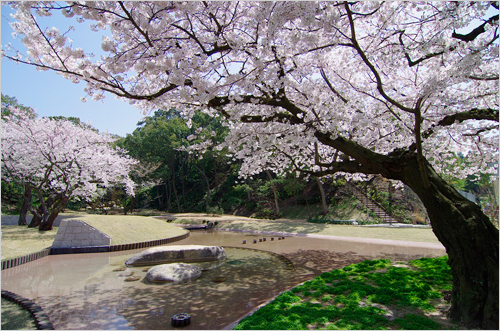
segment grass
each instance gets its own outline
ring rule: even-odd
[[[57,230],[41,232],[34,228],[28,228],[25,226],[19,226],[14,225],[10,226],[1,226],[2,237],[1,246],[1,260],[14,258],[26,255],[40,251],[51,246],[56,234]]]
[[[111,245],[116,245],[155,240],[169,238],[179,236],[186,233],[187,231],[176,226],[169,224],[164,221],[153,218],[140,216],[118,215],[85,215],[81,216],[77,216],[73,219],[81,220],[100,231],[108,235],[111,239]]]
[[[440,243],[430,228],[407,228],[373,227],[365,227],[349,225],[323,224],[281,220],[271,221],[273,220],[259,221],[235,221],[229,222],[221,221],[217,228],[223,228],[236,230],[255,231],[269,231],[308,234],[312,234],[332,236],[370,238],[392,240],[412,241],[421,242]]]
[[[290,233],[313,234],[332,236],[369,238],[408,241],[438,243],[439,242],[430,228],[404,228],[366,227],[347,225],[323,224],[308,223],[304,221],[278,220],[266,220],[244,219],[228,215],[222,217],[213,218],[212,221],[219,221],[217,228],[248,231],[286,232]],[[95,215],[74,212],[60,214],[65,219],[71,219],[82,220],[111,237],[111,245],[123,244],[161,239],[182,235],[186,231],[164,221],[150,217],[126,215]],[[15,226],[2,226],[2,259],[9,259],[40,251],[51,246],[57,231],[56,227],[54,231],[40,232],[36,229],[31,228]],[[177,223],[201,223],[207,216],[201,213],[196,220],[176,220]]]
[[[241,330],[255,330],[326,329],[330,330],[347,329],[416,329],[420,330],[457,329],[458,327],[439,317],[440,311],[434,307],[446,307],[447,303],[443,300],[443,292],[450,291],[452,286],[451,274],[446,257],[438,258],[424,258],[403,264],[392,265],[389,260],[369,260],[325,273],[280,295],[273,301],[242,320],[234,329]]]
[[[6,299],[2,298],[1,301],[1,330],[37,330],[37,328],[34,320],[29,312],[18,305]]]
[[[280,206],[281,212],[284,218],[295,220],[304,220],[317,215],[321,214],[322,210],[321,205],[317,204],[312,204],[308,205],[290,205]]]
[[[218,222],[217,228],[230,230],[245,231],[280,232],[346,237],[371,238],[378,239],[421,242],[440,243],[430,227],[415,228],[405,227],[369,227],[349,225],[329,224],[311,223],[304,220],[297,220],[281,219],[275,220],[246,218],[238,216],[228,215],[224,215],[216,217],[210,217],[206,214],[194,214],[172,214],[169,216],[175,220],[171,222],[185,224],[202,224],[202,220],[207,219]]]
[[[83,221],[111,237],[111,245],[116,245],[155,240],[175,237],[186,233],[187,231],[158,219],[139,216],[109,215],[92,215],[81,213],[63,213],[64,219],[73,219]],[[40,251],[51,246],[57,232],[57,228],[51,231],[41,232],[34,228],[29,228],[22,226],[12,225],[12,226],[1,226],[2,233],[1,254],[2,260],[23,256],[32,253]]]

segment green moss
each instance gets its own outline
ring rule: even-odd
[[[325,273],[279,296],[272,302],[240,322],[235,329],[328,329],[332,330],[343,329],[441,329],[445,327],[437,321],[425,316],[424,312],[433,310],[437,299],[442,298],[441,291],[451,286],[451,274],[445,258],[412,260],[407,267],[391,266],[390,260],[369,260],[340,269]],[[409,309],[422,313],[418,314],[408,314],[392,321],[388,317],[387,306],[393,311],[400,309],[405,312]]]
[[[321,300],[321,301],[326,302],[328,302],[332,300],[332,296],[330,295],[326,295],[322,297]]]
[[[438,330],[444,328],[440,324],[427,317],[415,314],[409,314],[401,318],[395,319],[393,323],[398,326],[399,329],[410,330]]]

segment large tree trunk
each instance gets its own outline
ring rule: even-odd
[[[434,233],[446,249],[453,278],[453,284],[450,319],[464,323],[468,328],[481,328],[498,330],[499,324],[499,232],[478,206],[463,197],[449,184],[439,177],[432,167],[422,155],[418,156],[414,150],[404,151],[397,149],[388,155],[380,155],[353,142],[340,137],[331,140],[331,135],[315,132],[316,136],[320,142],[340,150],[357,160],[338,163],[336,171],[347,169],[351,172],[363,172],[369,174],[380,174],[389,179],[399,180],[410,187],[419,197],[426,208]]]
[[[453,277],[453,284],[450,319],[464,323],[468,328],[499,329],[499,232],[478,206],[462,196],[450,185],[438,176],[430,165],[426,161],[424,166],[429,180],[429,187],[424,186],[416,157],[412,160],[407,159],[401,180],[406,184],[419,196],[426,208],[431,221],[432,229],[439,240],[446,248]]]
[[[34,210],[30,205],[31,214],[32,212],[33,216],[28,226],[28,228],[35,228],[39,226],[41,222],[43,213],[43,209],[41,206],[36,210]]]
[[[19,216],[18,223],[19,226],[23,226],[27,225],[27,221],[26,220],[27,214],[30,208],[32,198],[32,194],[31,187],[25,184],[23,184],[24,189],[23,196],[23,204],[21,208]]]
[[[60,212],[62,212],[66,207],[69,200],[69,197],[63,196],[59,197],[57,201],[50,207],[52,207],[49,215],[46,221],[45,222],[41,222],[39,226],[39,231],[48,231],[53,230],[53,225],[55,220]]]
[[[38,190],[37,195],[39,196],[40,206],[36,209],[30,206],[30,209],[33,215],[32,221],[30,223],[28,227],[32,228],[38,226],[40,231],[49,231],[53,229],[53,224],[55,220],[59,213],[65,209],[70,198],[63,194],[54,195],[50,196],[46,199],[43,198],[43,193]]]
[[[127,215],[128,213],[132,213],[135,207],[135,198],[134,196],[130,196],[128,201],[130,202],[128,204],[126,199],[124,209],[124,215]],[[105,210],[106,215],[107,215],[107,211]]]

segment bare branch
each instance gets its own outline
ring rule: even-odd
[[[499,120],[499,110],[491,108],[482,109],[474,108],[466,112],[458,113],[452,115],[448,115],[438,122],[438,126],[448,126],[453,124],[462,122],[466,120],[490,120],[498,122]]]
[[[489,120],[499,122],[499,110],[491,108],[482,109],[474,108],[468,111],[446,116],[437,123],[423,133],[422,136],[424,139],[430,137],[434,132],[434,128],[437,126],[445,127],[450,126],[456,123],[460,123],[467,120]]]
[[[344,2],[345,7],[348,17],[350,25],[351,33],[351,40],[353,44],[353,48],[358,52],[363,61],[368,67],[375,77],[377,89],[384,99],[400,109],[406,112],[415,113],[415,109],[407,107],[390,97],[385,91],[383,87],[383,83],[380,75],[361,48],[357,41],[353,18],[348,2]]]
[[[123,1],[119,1],[118,3],[127,16],[129,21],[130,21],[137,30],[138,32],[142,34],[148,43],[148,44],[150,47],[154,47],[153,44],[150,39],[147,32],[141,29],[133,18],[130,12],[126,9],[124,4]]]
[[[497,23],[499,19],[499,15],[498,14],[496,15],[491,17],[481,25],[477,27],[473,30],[467,34],[459,34],[454,31],[452,34],[452,38],[458,39],[463,41],[468,42],[475,40],[479,35],[485,32],[486,32],[485,27],[488,24],[494,24],[495,20]]]
[[[409,67],[412,67],[424,61],[443,54],[447,51],[444,50],[443,51],[432,53],[430,53],[414,61],[411,59],[409,54],[405,51],[404,52],[406,60],[407,59]],[[399,39],[400,43],[404,50],[404,45],[402,38],[404,32],[403,30],[400,34]],[[449,50],[452,51],[456,48],[450,46]]]
[[[478,136],[482,133],[487,132],[494,130],[498,130],[499,129],[498,125],[494,125],[496,126],[491,126],[483,128],[476,130],[476,132],[472,133],[465,134],[462,136],[469,137]]]
[[[478,76],[469,76],[468,78],[473,80],[482,81],[494,81],[499,80],[499,76],[497,75],[495,76],[480,77]]]
[[[338,91],[336,91],[330,82],[323,69],[322,67],[320,70],[321,75],[325,81],[332,92],[336,95],[345,103],[349,102],[348,101],[348,100],[341,95]]]

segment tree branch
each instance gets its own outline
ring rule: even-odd
[[[494,24],[492,23],[499,20],[499,16],[498,14],[496,15],[491,17],[485,22],[481,25],[477,27],[473,30],[467,34],[459,34],[454,31],[452,34],[452,38],[458,39],[463,41],[468,42],[475,40],[479,35],[485,32],[486,32],[485,27],[488,24]]]
[[[412,67],[424,61],[443,54],[445,53],[445,50],[442,51],[433,53],[430,53],[414,61],[410,58],[410,56],[405,50],[404,53],[406,59],[407,59],[409,67]],[[399,39],[400,43],[404,50],[404,44],[402,38],[404,32],[403,30],[400,34]],[[452,51],[456,48],[454,47],[450,47],[449,50]]]
[[[285,97],[279,99],[268,97],[256,97],[252,95],[239,96],[240,101],[235,101],[236,103],[249,104],[259,104],[283,108],[288,111],[291,115],[280,113],[273,115],[276,119],[282,119],[286,118],[296,124],[305,123],[296,115],[300,114],[305,115],[303,110],[296,106]],[[222,107],[229,104],[232,102],[228,97],[215,97],[209,101],[208,106],[213,108],[217,108],[220,112]],[[261,115],[256,116],[244,115],[241,120],[245,117],[247,122],[252,122],[252,118],[256,122],[271,122],[270,117],[265,119]],[[228,117],[228,113],[222,110],[223,116]]]
[[[469,76],[468,78],[473,80],[482,81],[494,81],[499,80],[499,76],[497,75],[495,76],[484,77],[474,76]]]
[[[133,18],[130,12],[126,9],[124,4],[123,1],[119,1],[118,3],[127,16],[129,20],[137,30],[138,31],[143,35],[147,42],[149,46],[153,48],[154,47],[153,44],[150,39],[147,32],[143,31],[138,25]]]
[[[375,77],[377,88],[382,97],[390,103],[402,110],[411,113],[415,113],[415,109],[407,107],[390,97],[385,91],[383,87],[383,83],[380,75],[361,48],[357,41],[353,18],[352,13],[349,7],[349,3],[346,1],[344,4],[348,17],[350,25],[351,33],[351,40],[353,44],[353,48],[358,52],[363,61],[368,67]]]
[[[117,96],[135,100],[147,100],[151,101],[166,93],[179,87],[179,85],[174,84],[170,84],[164,87],[153,93],[144,95],[132,94],[125,89],[124,87],[101,80],[91,76],[87,78],[83,75],[65,68],[64,70],[52,67],[47,66],[47,65],[28,62],[6,55],[4,57],[19,63],[26,64],[45,69],[49,69],[58,73],[61,73],[73,75],[79,79],[88,82],[99,83],[109,87],[98,87],[102,90],[113,94]],[[192,81],[187,78],[184,82],[184,86],[192,86]]]
[[[486,132],[493,130],[498,130],[498,125],[494,125],[494,126],[487,127],[479,129],[475,132],[473,133],[463,134],[463,136],[468,137],[479,136],[481,133]]]
[[[299,124],[304,123],[298,119],[297,118],[297,117],[282,113],[277,113],[273,115],[265,117],[266,116],[258,115],[245,115],[241,116],[241,121],[247,123],[260,123],[277,122],[291,124]]]
[[[294,157],[288,154],[283,151],[278,151],[287,157],[291,162],[295,170],[305,174],[312,175],[316,177],[322,177],[340,172],[353,173],[378,174],[378,172],[371,172],[374,168],[366,167],[360,163],[356,161],[352,161],[332,162],[330,164],[320,165],[328,168],[324,170],[322,169],[318,171],[310,170],[300,167],[296,162]]]
[[[338,136],[334,139],[330,133],[325,133],[317,131],[314,134],[318,141],[327,146],[332,147],[355,159],[355,161],[343,161],[346,162],[354,162],[363,167],[363,172],[373,174],[377,173],[386,176],[393,177],[395,173],[400,173],[402,170],[399,165],[395,162],[397,158],[393,155],[386,155],[380,154],[362,146],[351,140]],[[334,162],[333,165],[344,162]],[[336,170],[340,172],[344,170]]]
[[[474,108],[466,112],[458,113],[444,117],[443,119],[439,121],[437,125],[442,126],[448,126],[458,122],[459,123],[463,122],[463,121],[472,119],[475,120],[490,120],[498,122],[499,120],[499,110],[491,108],[482,109]]]
[[[323,78],[332,92],[336,95],[345,103],[349,102],[348,101],[347,99],[342,96],[339,92],[335,90],[333,86],[330,82],[323,69],[322,67],[320,70],[320,73]]]
[[[421,130],[421,126],[423,119],[422,120],[421,110],[423,99],[421,96],[417,101],[416,107],[415,118],[414,132],[415,136],[415,141],[417,156],[417,160],[423,184],[425,188],[430,188],[429,178],[427,173],[425,163],[425,159],[423,155],[422,140]]]
[[[450,126],[456,123],[460,123],[467,120],[489,120],[499,122],[499,109],[488,108],[482,109],[474,108],[466,112],[456,113],[455,114],[446,116],[437,123],[427,130],[422,134],[422,138],[427,138],[431,136],[434,132],[434,128],[437,126],[445,127]]]

